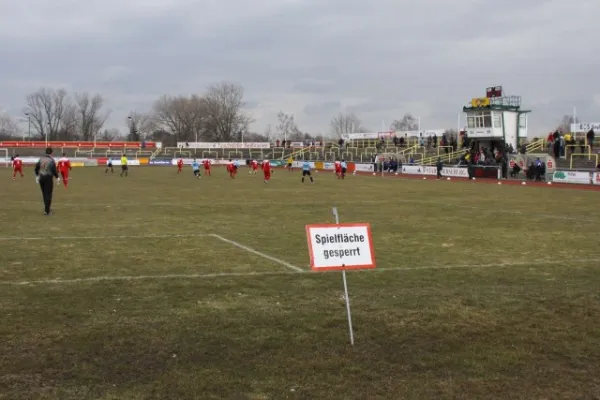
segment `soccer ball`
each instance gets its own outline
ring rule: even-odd
[[[526,185],[526,182],[522,182],[522,185]]]
[[[426,180],[428,178],[424,177],[423,176],[423,180]]]
[[[396,172],[395,174],[397,177],[398,173],[398,172]]]
[[[452,179],[449,177],[447,177],[447,180],[450,181]]]
[[[373,173],[374,177],[376,174],[374,171]]]
[[[552,185],[552,182],[549,182],[546,184],[551,185]]]
[[[498,181],[498,185],[502,185],[502,182],[500,181]]]

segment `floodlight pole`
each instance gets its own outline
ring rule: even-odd
[[[351,345],[354,346],[354,339],[352,323],[351,314],[350,304],[348,290],[346,275],[346,270],[343,268],[342,273],[344,289],[344,294],[346,306],[348,322],[350,341]],[[339,226],[339,215],[336,207],[332,207],[332,212],[335,219],[335,223]]]

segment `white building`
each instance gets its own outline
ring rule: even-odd
[[[466,115],[467,123],[466,131],[469,138],[481,142],[485,146],[489,146],[493,141],[497,144],[504,143],[508,145],[512,145],[514,149],[519,149],[521,139],[527,137],[527,115],[530,111],[521,109],[521,96],[507,96],[505,97],[496,97],[474,98],[469,106],[463,107],[463,111]]]

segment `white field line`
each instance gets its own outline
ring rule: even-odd
[[[284,266],[297,272],[305,272],[305,270],[287,262],[251,248],[240,243],[216,234],[210,234],[178,234],[164,235],[166,234],[156,235],[151,234],[147,235],[122,235],[90,236],[77,236],[29,237],[0,237],[0,242],[5,241],[20,241],[59,240],[99,240],[122,239],[140,239],[163,238],[187,238],[212,237],[263,258]]]
[[[141,239],[164,238],[195,238],[213,236],[209,234],[150,234],[146,235],[142,234],[140,235],[115,235],[93,236],[55,236],[43,237],[39,236],[35,237],[22,237],[18,236],[10,237],[0,237],[0,241],[28,241],[51,240],[97,240],[120,239]]]
[[[261,257],[271,261],[278,264],[282,265],[297,272],[305,272],[305,270],[280,259],[271,256],[267,254],[263,253],[251,248],[232,240],[226,238],[217,234],[211,234],[211,236],[229,244]]]
[[[0,285],[9,286],[14,286],[40,284],[50,285],[55,284],[66,284],[96,282],[111,281],[161,280],[190,279],[205,279],[231,277],[272,276],[317,274],[319,273],[308,270],[301,270],[296,272],[286,271],[223,273],[195,274],[138,275],[140,276],[102,276],[82,278],[66,279],[45,279],[26,281],[0,281]],[[600,259],[551,260],[527,261],[475,265],[471,264],[442,265],[418,267],[396,267],[349,271],[347,272],[368,273],[398,272],[407,271],[432,270],[474,269],[499,268],[503,268],[523,266],[558,265],[562,264],[591,263],[599,263]],[[330,274],[339,273],[339,271],[320,272]]]

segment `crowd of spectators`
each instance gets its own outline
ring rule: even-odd
[[[563,133],[558,130],[549,134],[546,140],[548,148],[551,149],[554,156],[556,158],[567,156],[580,149],[581,153],[585,153],[588,145],[590,146],[590,151],[593,151],[595,133],[593,129],[592,129],[586,133],[585,137],[576,138],[574,134],[568,133]]]

